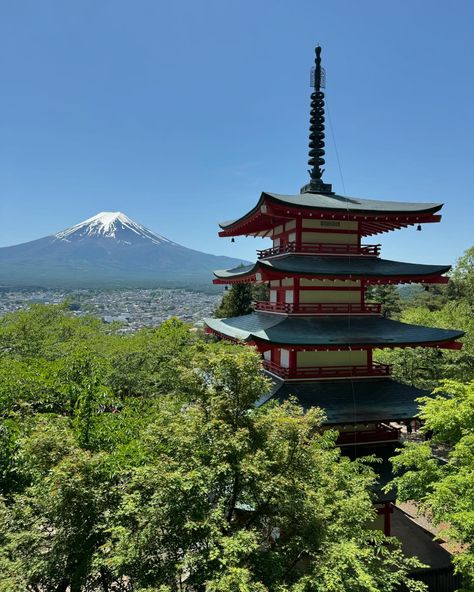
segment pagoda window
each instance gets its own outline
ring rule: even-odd
[[[268,361],[271,361],[272,354],[271,350],[266,350],[263,354],[264,359]]]
[[[270,286],[273,287],[279,287],[280,285],[280,281],[278,280],[271,280],[270,282]]]
[[[291,220],[286,223],[285,224],[285,231],[288,231],[296,228],[296,220]]]
[[[289,368],[290,360],[290,354],[289,350],[284,349],[280,349],[280,366],[283,368]]]
[[[277,301],[277,291],[275,290],[271,290],[270,289],[269,300],[272,303],[276,303]]]
[[[293,290],[286,290],[285,293],[285,303],[289,304],[293,304],[294,302],[294,294]]]
[[[273,246],[276,247],[280,246],[281,242],[281,240],[278,236],[278,238],[274,238],[273,241]]]
[[[352,351],[350,350],[343,350],[339,351],[301,351],[297,352],[297,368],[315,367],[362,366],[368,366],[368,358],[367,351],[363,350]]]
[[[294,282],[293,278],[285,278],[281,280],[281,285],[284,286],[293,286]]]

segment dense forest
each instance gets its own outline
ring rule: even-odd
[[[187,592],[317,592],[392,591],[403,583],[412,591],[424,589],[406,576],[418,563],[404,558],[395,542],[370,526],[375,518],[371,493],[375,478],[372,459],[349,460],[338,452],[335,432],[322,430],[323,412],[317,408],[306,414],[292,401],[257,408],[255,404],[270,385],[260,372],[260,359],[253,349],[219,342],[172,318],[160,327],[123,336],[118,325],[108,325],[92,317],[73,317],[67,302],[59,306],[35,306],[0,319],[0,592],[86,591]],[[461,543],[455,566],[464,573],[467,590],[474,585],[474,252],[472,248],[458,261],[448,285],[415,290],[403,299],[395,288],[378,288],[369,296],[384,303],[384,314],[407,322],[462,329],[466,332],[462,351],[409,349],[378,352],[378,359],[393,365],[395,378],[436,392],[420,405],[427,441],[407,445],[394,462],[400,499],[416,500],[435,522],[449,524],[448,536]],[[229,314],[248,311],[253,295],[228,291],[220,308]],[[441,443],[448,449],[448,462],[440,465],[432,450]]]

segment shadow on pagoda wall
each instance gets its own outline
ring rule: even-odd
[[[425,583],[429,592],[454,592],[461,588],[462,583],[460,575],[455,575],[451,554],[437,541],[432,533],[427,530],[411,516],[396,505],[396,491],[392,489],[385,491],[383,487],[393,479],[390,458],[395,455],[400,443],[395,442],[387,443],[382,442],[377,444],[345,446],[341,448],[342,455],[353,459],[374,455],[380,460],[372,465],[378,479],[373,489],[375,500],[374,505],[378,515],[372,523],[372,527],[383,531],[386,535],[395,537],[400,541],[402,550],[406,557],[416,557],[428,567],[415,570],[409,575],[415,580]],[[407,592],[407,588],[401,585],[396,592]]]

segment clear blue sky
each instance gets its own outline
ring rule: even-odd
[[[446,202],[442,224],[426,225],[421,233],[410,229],[375,237],[384,243],[384,257],[424,262],[451,263],[474,242],[473,220],[474,154],[474,2],[468,0],[445,3],[426,0],[389,2],[377,0],[207,0],[167,1],[152,0],[0,1],[0,246],[24,242],[55,232],[104,210],[119,210],[166,237],[199,250],[251,259],[263,240],[238,238],[235,243],[217,237],[217,221],[237,217],[253,206],[262,190],[295,194],[307,180],[306,163],[309,99],[309,73],[316,43],[323,45],[323,63],[327,71],[327,98],[340,158],[346,195],[371,198]],[[330,133],[325,180],[344,193]]]

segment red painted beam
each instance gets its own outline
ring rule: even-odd
[[[343,220],[358,221],[370,224],[374,222],[380,223],[381,229],[377,232],[385,232],[409,225],[440,222],[442,215],[432,214],[388,214],[384,215],[376,214],[360,214],[330,210],[321,211],[302,207],[292,207],[273,203],[266,198],[261,205],[259,209],[229,228],[220,231],[218,236],[238,236],[244,234],[251,234],[263,230],[267,230],[279,225],[289,219],[297,219],[301,217],[316,219]],[[368,226],[368,232],[363,234],[368,234],[372,232]]]
[[[355,281],[364,281],[368,284],[372,285],[381,284],[416,283],[441,284],[448,284],[449,278],[441,275],[427,276],[396,276],[382,277],[351,275],[332,275],[298,274],[262,267],[258,270],[261,275],[261,282],[266,282],[274,280],[280,280],[288,277],[302,279],[348,280]],[[236,277],[222,278],[217,278],[213,280],[213,284],[234,284],[256,282],[256,275],[254,273],[249,276],[245,275],[240,275]],[[329,289],[340,289],[335,286]]]

